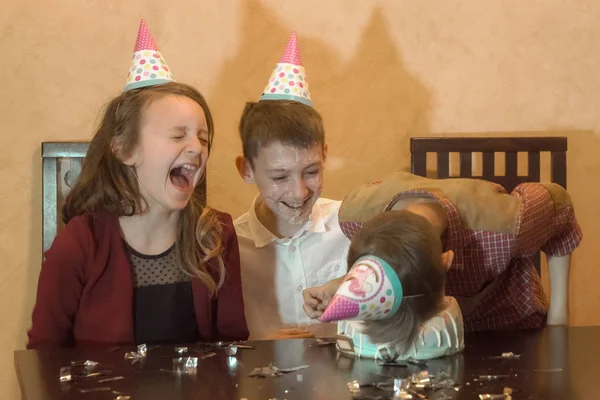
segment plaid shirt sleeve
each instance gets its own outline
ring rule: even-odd
[[[517,219],[516,234],[516,241],[513,251],[512,257],[529,256],[540,250],[550,256],[563,256],[572,253],[582,240],[582,232],[576,220],[570,198],[565,190],[557,185],[550,186],[536,183],[526,183],[518,186],[512,194],[520,199],[521,203],[520,211]],[[562,199],[562,204],[554,200],[556,198]],[[551,195],[553,191],[556,196]]]

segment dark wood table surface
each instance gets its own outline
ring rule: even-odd
[[[118,396],[113,391],[131,396],[131,399],[276,399],[281,400],[352,399],[355,395],[348,390],[348,382],[356,380],[362,383],[382,381],[390,377],[406,377],[425,369],[432,375],[446,373],[461,386],[459,390],[449,389],[429,393],[429,399],[479,399],[479,394],[500,394],[506,386],[513,389],[513,399],[600,399],[600,327],[578,327],[574,328],[548,328],[538,331],[502,332],[470,334],[465,338],[466,348],[460,355],[429,361],[423,366],[409,365],[405,367],[381,367],[374,360],[349,358],[338,353],[333,346],[320,346],[313,340],[298,340],[249,342],[255,349],[239,349],[235,357],[229,357],[223,349],[214,356],[199,360],[196,375],[178,375],[161,370],[173,370],[174,346],[151,348],[142,362],[134,363],[124,359],[125,352],[135,350],[134,346],[117,349],[69,349],[38,351],[27,350],[15,351],[14,358],[23,398],[30,399],[114,399]],[[59,370],[73,361],[92,360],[102,364],[99,369],[111,370],[109,377],[122,376],[123,379],[106,383],[98,383],[98,378],[85,378],[77,382],[59,383]],[[255,368],[271,364],[284,368],[308,364],[309,368],[274,378],[259,379],[246,376]],[[394,398],[390,393],[376,389],[363,389],[358,395],[370,395],[374,398]],[[522,354],[518,359],[493,358],[507,352]],[[494,375],[505,376],[493,381],[478,381],[480,375]],[[104,392],[85,392],[85,389],[105,387]]]

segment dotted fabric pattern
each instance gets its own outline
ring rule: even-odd
[[[130,259],[131,263],[133,282],[134,287],[141,287],[170,284],[189,281],[190,277],[180,267],[177,261],[174,245],[164,253],[154,256],[144,255],[139,253],[126,244],[125,245],[126,251]]]
[[[268,82],[263,91],[260,100],[290,100],[297,101],[312,106],[312,101],[310,92],[297,41],[296,33],[294,32],[289,39],[285,50],[270,77]]]
[[[153,81],[157,79],[172,81],[174,80],[164,58],[159,51],[143,50],[133,54],[131,65],[127,78],[127,85],[136,82]]]
[[[295,64],[293,65],[303,66],[297,42],[297,37],[296,32],[293,32],[291,36],[288,41],[286,48],[279,62],[280,63]]]
[[[340,296],[339,295],[328,309],[327,315],[324,314],[321,319],[322,322],[326,322],[342,320],[353,318],[358,316],[360,311],[358,303]]]
[[[145,20],[141,20],[140,26],[137,37],[135,46],[134,51],[135,52],[143,50],[158,50],[156,43],[154,38],[150,32],[146,24]]]
[[[164,57],[158,49],[154,38],[151,34],[144,20],[142,20],[140,26],[131,62],[126,81],[125,91],[132,89],[173,81],[174,79]]]
[[[283,95],[300,97],[311,100],[309,88],[306,80],[304,67],[299,66],[292,64],[278,64],[271,76],[268,83],[263,91],[263,94],[268,95]]]
[[[392,285],[381,264],[373,259],[366,259],[354,265],[349,271],[347,276],[354,279],[348,279],[342,284],[325,310],[320,321],[327,322],[349,319],[368,320],[378,320],[387,317],[395,300],[395,296],[400,294],[395,294]],[[369,263],[366,269],[365,263]]]

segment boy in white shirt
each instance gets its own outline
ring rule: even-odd
[[[277,339],[335,335],[336,324],[322,324],[309,318],[303,310],[303,289],[321,285],[346,273],[347,269],[346,258],[350,242],[341,230],[337,216],[341,202],[320,198],[327,147],[325,143],[322,119],[318,112],[313,108],[294,32],[258,103],[248,103],[242,115],[239,128],[244,153],[235,160],[240,176],[248,183],[257,185],[259,192],[248,211],[234,222],[239,242],[246,316],[251,339]]]

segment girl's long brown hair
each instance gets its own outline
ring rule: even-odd
[[[134,170],[120,161],[130,156],[139,142],[139,128],[143,113],[153,101],[168,95],[183,96],[190,98],[199,104],[205,113],[208,131],[208,151],[210,151],[214,134],[214,125],[208,105],[202,95],[190,85],[172,82],[160,85],[128,91],[111,100],[106,106],[103,118],[90,144],[77,182],[68,195],[62,210],[63,220],[65,224],[75,216],[103,211],[107,211],[118,216],[130,216],[146,212],[147,206],[140,191]],[[181,267],[189,274],[201,280],[213,296],[224,282],[225,270],[221,255],[223,248],[220,224],[215,212],[206,205],[204,189],[205,174],[195,189],[190,201],[181,214],[179,234],[176,243],[176,254]],[[216,263],[209,267],[208,261],[215,258]]]

